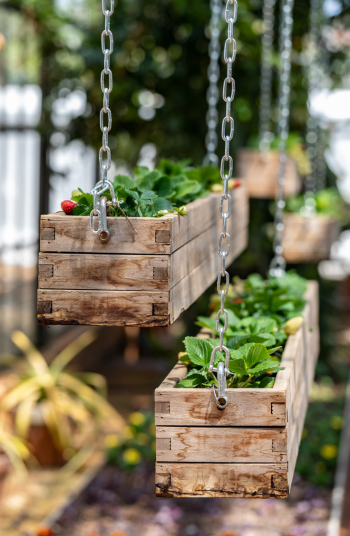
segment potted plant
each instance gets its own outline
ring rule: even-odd
[[[170,324],[202,294],[215,279],[219,268],[217,242],[222,224],[219,207],[224,192],[219,170],[210,167],[191,168],[187,161],[178,163],[163,160],[152,172],[143,167],[135,168],[135,178],[119,174],[101,196],[107,216],[103,219],[100,211],[99,232],[97,228],[97,217],[93,217],[93,195],[76,190],[71,200],[63,201],[62,206],[65,212],[41,216],[41,223],[39,265],[38,324],[127,325],[146,327],[165,326]],[[228,185],[232,203],[231,216],[227,221],[227,231],[234,238],[226,258],[226,267],[246,248],[249,210],[245,187],[231,178]],[[112,194],[117,198],[116,206],[108,206]],[[93,224],[97,234],[92,233]]]
[[[25,443],[22,439],[11,433],[9,423],[4,412],[0,416],[0,498],[1,498],[5,481],[8,474],[12,466],[18,473],[22,474],[26,472],[26,468],[24,462],[30,455],[30,451]]]
[[[88,440],[93,442],[102,422],[107,419],[118,429],[123,421],[117,412],[105,399],[105,380],[102,376],[92,373],[81,374],[79,377],[66,371],[66,367],[73,358],[96,338],[96,333],[91,331],[85,332],[62,351],[48,364],[40,352],[35,347],[24,333],[17,331],[12,334],[12,341],[25,353],[25,362],[17,367],[18,384],[1,399],[2,409],[13,413],[17,434],[29,442],[33,453],[42,466],[53,466],[63,464],[65,459],[69,458]]]

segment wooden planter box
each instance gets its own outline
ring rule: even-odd
[[[284,257],[288,263],[318,262],[329,258],[331,246],[338,238],[340,231],[339,222],[333,218],[317,215],[308,219],[298,214],[285,214],[284,219],[284,225],[285,225],[282,244]]]
[[[278,151],[269,151],[263,155],[259,150],[241,149],[238,153],[238,161],[237,165],[238,177],[242,179],[246,182],[249,197],[254,198],[265,198],[270,199],[275,198],[277,191],[279,168],[280,164]],[[284,191],[285,197],[290,197],[296,195],[301,190],[301,181],[295,161],[292,157],[288,157],[286,166]]]
[[[229,497],[252,498],[286,498],[289,494],[308,402],[308,398],[319,350],[318,305],[318,283],[310,280],[305,297],[307,301],[304,311],[305,322],[296,334],[288,338],[281,363],[285,370],[278,372],[274,387],[270,389],[227,389],[229,404],[223,411],[218,409],[211,389],[175,389],[176,385],[187,374],[187,367],[179,362],[155,392],[156,450],[156,495],[166,497]]]
[[[186,217],[170,215],[159,218],[130,218],[136,234],[124,217],[108,217],[108,228],[112,235],[108,243],[103,243],[90,231],[90,217],[68,216],[61,213],[41,216],[39,267],[38,324],[67,324],[133,326],[149,327],[169,325],[203,293],[215,280],[220,269],[220,258],[218,254],[218,239],[223,224],[219,214],[220,194],[212,194],[188,204]],[[228,231],[231,236],[231,246],[227,266],[247,247],[249,211],[246,189],[242,186],[232,190],[232,213],[228,223]]]

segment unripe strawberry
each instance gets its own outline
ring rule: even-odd
[[[72,197],[79,196],[83,194],[78,190],[77,191],[76,189],[72,191]]]
[[[52,536],[53,534],[52,530],[48,527],[39,527],[36,532],[37,536]]]
[[[236,179],[229,179],[228,184],[229,189],[233,189],[241,186],[241,181],[240,181]]]
[[[292,318],[285,323],[284,330],[287,335],[293,335],[297,332],[304,322],[304,318],[300,316]]]
[[[61,203],[61,207],[63,211],[67,214],[72,214],[73,208],[77,206],[77,203],[73,201],[69,200],[66,200]]]

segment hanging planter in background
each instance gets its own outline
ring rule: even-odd
[[[228,404],[224,410],[218,409],[212,390],[208,388],[196,388],[176,389],[176,385],[187,375],[187,366],[180,362],[173,369],[155,393],[156,437],[156,495],[164,497],[286,498],[291,487],[308,401],[319,349],[318,304],[318,282],[310,281],[304,298],[307,302],[303,311],[304,323],[295,335],[289,336],[280,365],[285,369],[278,372],[273,388],[260,389],[248,388],[226,389]]]
[[[265,152],[249,149],[240,149],[238,153],[238,177],[243,180],[246,185],[249,198],[259,198],[270,199],[275,198],[277,193],[280,162],[280,156],[278,151],[269,150]],[[301,189],[302,183],[295,160],[290,156],[288,156],[285,169],[285,174],[284,193],[287,198],[296,195]]]
[[[283,255],[287,263],[311,263],[329,259],[332,244],[337,240],[340,230],[340,226],[339,221],[332,217],[317,215],[306,217],[299,214],[291,214],[284,214],[283,220],[284,224],[283,240],[282,238]]]

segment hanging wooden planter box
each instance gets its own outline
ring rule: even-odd
[[[106,244],[90,231],[90,217],[68,216],[62,213],[41,216],[41,224],[39,264],[39,284],[37,308],[39,324],[59,324],[133,326],[149,327],[169,325],[203,293],[215,280],[220,269],[220,258],[218,254],[218,239],[223,222],[219,215],[219,201],[222,194],[212,194],[187,205],[187,216],[183,217],[171,214],[160,218],[130,218],[136,234],[124,218],[107,217],[111,238]],[[227,266],[247,247],[249,211],[246,189],[242,186],[231,191],[232,201],[232,213],[228,223],[228,231],[231,236],[231,246]]]
[[[263,198],[270,199],[275,198],[277,191],[279,169],[280,163],[278,151],[270,151],[263,153],[257,150],[245,149],[240,149],[238,153],[238,161],[237,165],[238,177],[242,179],[246,182],[249,197],[254,198]],[[285,180],[284,193],[285,197],[290,197],[297,194],[301,189],[301,181],[295,161],[292,157],[288,157],[285,174]]]
[[[218,409],[211,389],[190,388],[175,389],[176,385],[187,374],[187,366],[179,362],[155,392],[156,452],[156,495],[166,497],[229,497],[252,498],[284,498],[288,496],[294,472],[308,401],[308,397],[319,352],[318,305],[318,283],[310,280],[305,297],[307,301],[303,314],[305,322],[296,334],[288,338],[281,364],[286,369],[278,372],[274,387],[269,389],[226,389],[229,405],[223,410]]]
[[[308,218],[304,217],[299,214],[284,214],[284,229],[282,245],[283,247],[283,255],[288,263],[318,262],[329,258],[331,246],[338,238],[340,231],[339,223],[336,219],[324,216],[318,215]]]

